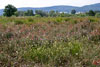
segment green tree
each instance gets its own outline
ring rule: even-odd
[[[10,17],[10,16],[14,15],[17,10],[17,8],[12,5],[8,4],[9,5],[5,6],[4,12],[4,16]]]
[[[19,11],[15,12],[15,15],[18,16],[25,16],[25,13],[27,12],[23,11]]]
[[[71,12],[71,14],[75,14],[76,12],[77,11],[73,9]]]
[[[49,12],[49,16],[52,17],[56,17],[56,12],[52,10]]]
[[[40,15],[41,17],[45,17],[43,16],[47,17],[48,15],[48,13],[41,10],[36,10],[35,13],[36,15]]]
[[[34,16],[33,11],[34,10],[27,10],[25,14],[27,16]]]
[[[96,13],[100,13],[100,11],[98,10],[93,12],[95,12],[95,15]]]
[[[92,10],[90,10],[87,14],[90,16],[95,16],[95,12]]]
[[[33,10],[28,10],[26,11],[19,11],[15,12],[15,15],[18,16],[34,16]]]
[[[65,17],[66,15],[63,11],[61,14],[60,12],[60,17]]]

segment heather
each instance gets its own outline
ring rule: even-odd
[[[100,54],[99,56],[100,48],[99,50],[100,44],[100,18],[94,17],[0,17],[0,66],[4,67],[8,66],[9,67],[13,66],[16,67],[34,67],[32,66],[41,67],[61,67],[59,66],[66,67],[95,67],[97,66],[93,64],[93,61],[98,60],[100,59]]]

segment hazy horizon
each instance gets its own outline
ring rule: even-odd
[[[9,4],[11,4],[18,8],[25,7],[32,7],[37,8],[44,7],[48,7],[53,6],[62,5],[75,6],[79,7],[92,4],[100,3],[100,0],[85,0],[87,1],[81,0],[76,0],[78,1],[72,0],[66,0],[68,1],[62,0],[45,0],[47,1],[39,0],[33,0],[35,1],[31,0],[30,1],[22,0],[0,0],[0,9],[4,9],[5,6]]]

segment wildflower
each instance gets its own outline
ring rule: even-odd
[[[100,60],[96,60],[98,61],[93,61],[93,65],[100,65]]]

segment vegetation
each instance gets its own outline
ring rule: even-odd
[[[5,6],[4,12],[4,16],[10,17],[15,14],[15,13],[17,10],[17,8],[12,5],[8,4],[10,5]]]
[[[22,17],[26,16],[30,16],[41,17],[83,17],[94,16],[99,17],[99,15],[100,11],[96,11],[90,10],[89,12],[83,13],[77,13],[76,15],[76,10],[73,9],[71,12],[71,14],[63,12],[56,11],[52,10],[48,12],[40,10],[35,10],[35,13],[33,10],[21,11],[17,11],[17,8],[12,5],[7,5],[4,10],[4,14],[2,15],[9,17],[14,16],[19,17],[24,16]]]
[[[44,67],[60,67],[58,66],[67,67],[94,67],[98,66],[98,65],[97,61],[100,60],[100,54],[99,56],[100,48],[100,18],[92,17],[37,17],[33,16],[35,17],[0,17],[0,66],[3,67]]]
[[[96,17],[100,17],[100,13],[96,13],[95,17],[96,15]]]
[[[87,14],[90,16],[95,16],[95,12],[92,10],[90,10]]]
[[[71,14],[75,14],[76,12],[77,11],[73,9],[71,12]]]
[[[98,63],[100,59],[100,54],[99,56],[100,48],[100,24],[100,11],[94,11],[90,10],[90,11],[86,13],[82,13],[76,14],[76,10],[72,10],[70,14],[64,12],[60,12],[51,10],[50,12],[43,11],[41,10],[37,10],[34,12],[33,10],[21,11],[17,11],[16,7],[15,7],[11,5],[7,5],[5,8],[4,12],[4,16],[0,16],[0,67],[43,67],[96,67],[100,64]],[[6,16],[8,17],[3,17]]]

